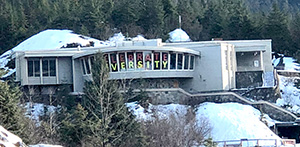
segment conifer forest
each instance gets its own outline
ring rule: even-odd
[[[181,28],[187,32],[193,41],[211,40],[211,38],[223,38],[223,40],[254,39],[272,39],[273,51],[296,57],[297,57],[299,47],[300,17],[298,1],[292,0],[287,1],[281,0],[179,0],[1,0],[0,11],[0,53],[10,49],[27,38],[45,29],[69,29],[75,32],[102,40],[106,40],[115,33],[121,32],[128,37],[132,37],[142,33],[147,38],[158,38],[167,39],[169,32],[179,27],[178,17],[181,16]]]

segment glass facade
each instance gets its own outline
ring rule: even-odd
[[[110,72],[114,72],[137,71],[145,71],[152,70],[156,71],[165,70],[193,70],[194,68],[194,64],[195,56],[191,54],[187,54],[172,52],[147,51],[139,52],[135,52],[129,51],[131,52],[120,52],[116,53],[116,52],[112,53],[104,54],[104,56],[108,64],[110,71]],[[91,73],[91,69],[90,71],[91,66],[89,61],[94,57],[92,56],[88,57],[83,57],[81,60],[82,64],[83,74],[86,75]]]
[[[30,59],[30,57],[27,61],[28,69],[27,68],[28,76],[29,77],[39,77],[41,76],[40,71],[41,73],[40,69],[42,69],[42,75],[43,77],[56,76],[56,59],[48,59],[36,58]]]

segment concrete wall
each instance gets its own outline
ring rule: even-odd
[[[221,44],[221,52],[222,70],[222,78],[223,90],[228,90],[236,87],[235,84],[235,78],[236,64],[235,51],[233,46],[229,44]]]
[[[84,82],[85,80],[84,79],[81,63],[79,59],[75,59],[74,61],[73,59],[73,88],[74,92],[83,92]]]
[[[199,47],[193,48],[193,49],[200,51],[201,53],[200,57],[196,57],[194,75],[192,80],[186,82],[190,82],[184,87],[182,88],[187,89],[191,89],[189,90],[190,92],[197,91],[210,91],[221,90],[223,89],[222,68],[222,63],[221,58],[222,60],[221,51],[221,46],[219,44],[203,47]]]
[[[59,57],[57,62],[58,68],[58,83],[61,84],[72,84],[73,82],[73,76],[72,72],[73,74],[72,67],[72,58],[70,57]]]

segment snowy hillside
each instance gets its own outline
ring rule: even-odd
[[[23,140],[21,139],[17,136],[8,131],[4,128],[1,125],[0,128],[0,146],[3,147],[17,147],[15,146],[23,147],[24,145],[25,144],[21,141]]]
[[[279,75],[279,84],[282,98],[279,98],[276,103],[276,104],[280,106],[285,107],[292,112],[300,114],[300,89],[298,89],[296,85],[300,82],[300,77],[295,76],[291,76],[287,77],[288,76]],[[282,71],[300,73],[300,64],[296,62],[296,60],[294,58],[290,57],[281,57],[283,58],[278,58],[273,60],[273,63],[275,67],[279,67]]]
[[[247,139],[280,139],[277,135],[270,130],[261,120],[260,122],[261,113],[256,109],[251,106],[234,103],[214,104],[216,103],[203,103],[196,108],[196,120],[200,121],[199,120],[204,117],[208,119],[210,123],[213,128],[211,134],[214,141],[234,140]],[[144,108],[139,105],[133,103],[127,104],[134,112],[138,119],[145,120],[151,119],[152,112],[151,114],[152,109],[157,110],[157,111],[161,117],[167,117],[171,113],[179,115],[185,115],[189,107],[187,106],[177,104],[161,105],[154,106],[150,105],[149,109],[145,110]],[[272,126],[275,122],[266,115],[268,125]]]

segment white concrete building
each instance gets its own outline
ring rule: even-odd
[[[173,43],[163,43],[160,38],[155,40],[131,41],[124,41],[118,44],[114,47],[107,47],[97,48],[93,47],[79,48],[64,48],[57,50],[19,51],[14,53],[13,58],[15,59],[16,73],[16,80],[23,86],[27,86],[32,85],[40,87],[41,89],[53,86],[62,85],[71,85],[73,93],[83,92],[84,82],[86,80],[91,79],[91,67],[93,55],[99,51],[104,53],[110,68],[110,79],[147,79],[156,80],[173,81],[173,87],[178,87],[190,92],[219,91],[225,91],[240,88],[259,87],[263,85],[263,76],[267,73],[272,73],[273,69],[271,59],[271,40],[253,40],[231,41],[213,41],[195,42]]]

